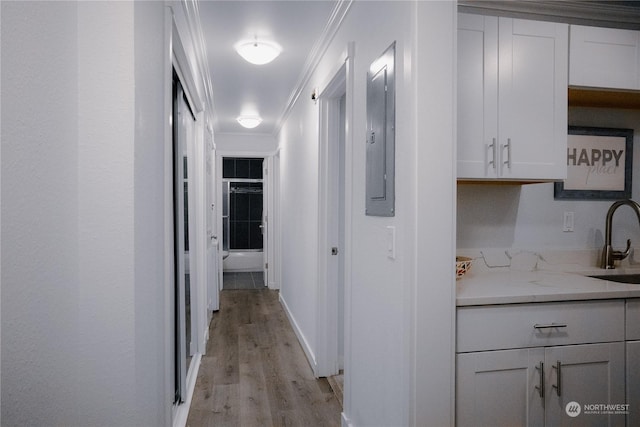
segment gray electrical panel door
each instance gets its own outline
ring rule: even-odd
[[[394,187],[395,165],[395,41],[371,66],[367,76],[367,112],[366,187],[366,215],[387,217],[394,216],[395,191]]]

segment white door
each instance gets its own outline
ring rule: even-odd
[[[456,355],[456,423],[457,427],[476,426],[508,427],[515,426],[542,426],[544,422],[544,387],[541,363],[544,359],[544,347],[537,348],[465,353]]]
[[[265,287],[268,286],[269,280],[269,262],[268,229],[269,229],[268,224],[269,188],[268,163],[266,157],[263,161],[263,183],[262,187],[263,193],[263,198],[262,221],[261,228],[263,239],[263,278]]]
[[[216,199],[216,175],[215,170],[216,160],[213,145],[212,136],[207,134],[208,140],[206,144],[206,161],[205,182],[207,202],[206,209],[207,213],[206,218],[206,223],[208,239],[207,244],[207,309],[209,313],[219,310],[219,271],[218,252],[220,248],[222,236],[218,235],[215,203]]]
[[[190,247],[195,247],[194,230],[193,181],[191,181],[194,168],[192,159],[195,118],[188,104],[178,77],[174,77],[173,122],[175,126],[174,130],[173,147],[174,156],[173,160],[174,200],[174,223],[175,297],[174,339],[175,353],[174,365],[175,371],[175,403],[183,403],[186,398],[186,379],[194,349],[193,343],[192,312],[192,285],[195,281],[195,269],[190,267],[194,264],[194,251],[189,251]]]

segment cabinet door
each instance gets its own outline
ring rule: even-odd
[[[568,46],[568,25],[564,24],[504,18],[499,18],[499,128],[500,174],[504,179],[566,179]]]
[[[456,395],[456,423],[457,427],[470,426],[541,426],[544,421],[544,408],[539,387],[541,383],[541,372],[538,368],[544,357],[544,348],[523,349],[466,353],[457,355]]]
[[[623,341],[613,343],[550,347],[545,349],[546,402],[545,413],[545,426],[591,426],[596,427],[625,425],[625,415],[614,415],[603,413],[591,413],[585,405],[625,404],[625,358]],[[581,411],[576,417],[568,416],[566,408],[572,401],[581,406]]]
[[[640,89],[640,32],[636,31],[607,28],[603,28],[572,25],[570,30],[571,34],[570,48],[569,85],[625,89]]]
[[[498,18],[489,16],[458,14],[458,68],[457,136],[457,177],[463,179],[496,178],[498,162],[497,155],[497,100],[498,94],[497,81],[498,53],[497,55]]]
[[[627,426],[636,426],[640,425],[640,341],[626,342],[626,385],[627,389],[626,402],[629,406],[628,408],[629,412],[627,419]]]

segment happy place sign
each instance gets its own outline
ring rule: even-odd
[[[568,135],[566,160],[567,164],[567,177],[560,186],[556,185],[556,198],[587,199],[595,198],[606,199],[614,199],[630,197],[631,191],[631,182],[633,130],[625,129],[591,128],[585,127],[571,127]]]
[[[625,182],[626,138],[616,137],[589,135],[568,135],[567,153],[567,177],[563,187],[568,190],[602,190],[623,191]]]

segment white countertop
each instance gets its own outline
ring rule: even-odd
[[[623,269],[611,270],[593,269],[570,273],[564,272],[539,270],[531,271],[520,271],[508,270],[484,272],[477,274],[471,273],[456,281],[456,303],[458,307],[465,306],[522,303],[627,298],[640,297],[640,285],[619,283],[588,277],[588,275],[635,273],[640,272],[637,268],[632,271]]]

